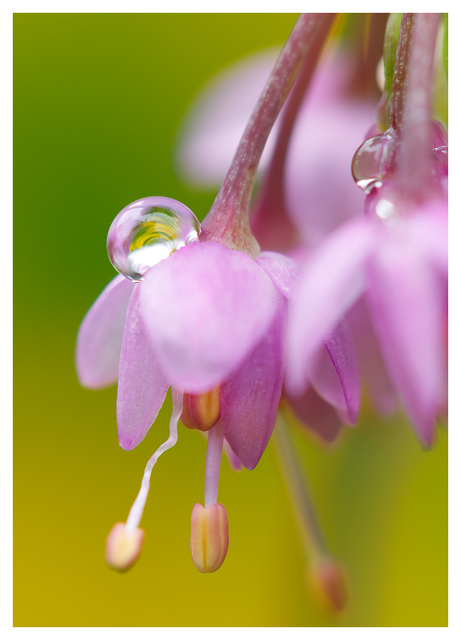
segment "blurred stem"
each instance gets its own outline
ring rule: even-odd
[[[440,18],[440,13],[417,13],[414,19],[412,44],[411,43],[407,75],[407,86],[404,97],[403,111],[402,144],[399,150],[397,161],[398,171],[403,182],[410,191],[417,192],[421,185],[427,186],[434,182],[431,171],[430,141],[432,113],[432,106],[434,71],[434,57]]]
[[[285,419],[279,410],[273,436],[278,460],[282,471],[282,475],[286,486],[293,511],[301,534],[307,560],[312,564],[322,557],[328,557],[329,555],[315,511],[308,487],[307,481],[301,469],[289,436]]]
[[[316,41],[316,35],[324,22],[329,19],[329,14],[302,14],[295,25],[274,67],[241,139],[227,174],[212,206],[202,225],[201,240],[221,242],[230,248],[244,251],[255,258],[259,251],[259,246],[250,229],[249,220],[250,201],[259,162],[265,143],[277,116],[296,78],[305,56]]]
[[[263,179],[263,183],[251,216],[251,228],[262,250],[285,252],[292,248],[298,239],[298,231],[286,212],[284,186],[284,178],[287,156],[291,135],[305,94],[314,73],[326,37],[335,18],[335,14],[328,14],[323,21],[318,30],[304,59],[299,75],[289,96],[285,108],[280,117],[280,125],[274,151],[268,168]]]

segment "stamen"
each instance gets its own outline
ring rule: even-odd
[[[277,455],[292,506],[302,538],[307,561],[309,565],[309,575],[317,590],[321,592],[323,600],[329,603],[329,607],[334,611],[338,611],[344,607],[347,602],[347,588],[344,570],[339,562],[331,557],[321,531],[312,500],[309,494],[306,480],[301,470],[290,440],[283,417],[279,411],[273,437],[275,442]]]
[[[218,489],[220,468],[223,444],[223,435],[220,421],[208,432],[208,438],[206,459],[205,482],[205,509],[217,502]]]
[[[177,428],[179,419],[181,415],[183,406],[183,393],[171,387],[172,392],[173,408],[169,426],[170,433],[169,437],[155,452],[147,463],[142,481],[141,488],[135,501],[130,511],[126,524],[126,533],[134,531],[139,526],[150,487],[150,478],[154,465],[161,454],[175,445],[178,438]]]

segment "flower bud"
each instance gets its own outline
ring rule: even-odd
[[[220,568],[226,556],[228,548],[228,519],[225,507],[219,503],[215,503],[206,508],[197,503],[193,509],[191,519],[191,554],[195,567],[202,573],[213,572]]]
[[[126,571],[134,564],[140,555],[144,538],[144,531],[138,528],[130,532],[126,532],[126,523],[120,522],[114,525],[107,538],[106,543],[106,562],[112,568],[119,571]]]
[[[183,400],[183,411],[181,417],[182,422],[188,429],[197,429],[201,431],[208,431],[218,422],[220,415],[220,385],[208,392],[200,394],[194,394],[184,393]]]
[[[337,612],[341,611],[347,603],[348,597],[345,571],[340,563],[331,558],[320,558],[314,565],[310,574],[316,593],[324,607],[330,611]]]

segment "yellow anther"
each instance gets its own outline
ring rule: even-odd
[[[218,386],[210,391],[202,394],[192,394],[184,393],[183,400],[183,411],[181,416],[181,420],[186,427],[190,429],[197,429],[201,431],[208,431],[218,422],[220,415],[220,387]]]
[[[140,555],[144,538],[144,531],[138,528],[131,532],[126,533],[126,523],[120,522],[114,525],[107,538],[106,543],[106,562],[112,568],[119,571],[126,571],[134,564]]]
[[[213,572],[220,568],[226,556],[228,547],[228,519],[226,509],[222,504],[218,503],[213,504],[206,509],[201,505],[197,503],[193,509],[191,519],[191,554],[195,567],[202,573]]]

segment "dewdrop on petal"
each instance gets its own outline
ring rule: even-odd
[[[191,555],[195,566],[200,572],[205,573],[213,572],[219,569],[224,561],[227,553],[229,541],[228,536],[228,519],[225,507],[219,503],[215,503],[206,508],[197,502],[193,509],[191,519]]]
[[[114,525],[107,538],[106,543],[106,562],[112,568],[119,571],[126,571],[136,562],[141,552],[145,534],[143,530],[139,528],[127,532],[125,523],[121,522]]]
[[[345,571],[341,563],[331,558],[326,557],[322,557],[315,562],[309,572],[309,577],[319,600],[328,611],[337,613],[345,607],[348,601],[348,597],[346,577]]]

